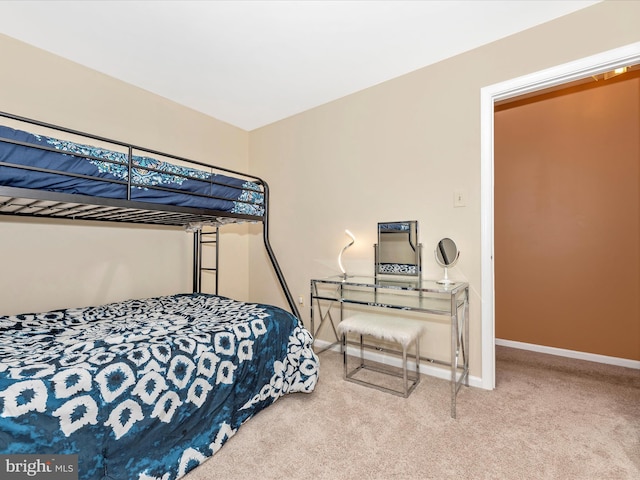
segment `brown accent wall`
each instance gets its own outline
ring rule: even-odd
[[[495,109],[495,292],[496,338],[636,360],[640,357],[640,76],[631,74],[508,104]]]

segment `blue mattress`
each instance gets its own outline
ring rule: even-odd
[[[247,420],[285,394],[313,391],[318,378],[319,362],[311,347],[311,335],[294,316],[274,306],[245,303],[218,296],[202,294],[185,294],[43,313],[0,317],[0,454],[78,454],[79,478],[85,480],[108,478],[123,480],[178,479],[215,453]]]
[[[120,152],[34,134],[0,125],[0,163],[0,186],[33,189],[108,198],[127,199],[129,172],[127,155]],[[226,213],[259,216],[264,215],[264,197],[261,186],[245,179],[208,172],[201,168],[190,168],[176,165],[145,156],[132,155],[131,200],[220,211]]]

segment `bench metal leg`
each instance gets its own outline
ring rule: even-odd
[[[360,339],[360,361],[359,365],[350,371],[348,366],[347,339],[347,334],[342,332],[341,339],[341,345],[343,356],[343,378],[347,381],[374,388],[379,390],[406,398],[413,391],[420,381],[420,374],[419,365],[420,351],[419,338],[414,339],[416,364],[414,375],[409,376],[408,367],[408,346],[402,346],[402,373],[400,374],[382,366],[377,366],[370,364],[365,364],[364,353],[364,344],[363,335],[359,335]],[[397,390],[372,383],[354,377],[354,375],[362,369],[373,371],[387,375],[401,378],[403,382],[403,391]]]

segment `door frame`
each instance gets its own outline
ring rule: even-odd
[[[582,79],[621,67],[640,63],[640,41],[632,44],[516,78],[481,88],[481,312],[482,389],[495,389],[495,331],[494,250],[494,110],[495,102],[508,99]]]

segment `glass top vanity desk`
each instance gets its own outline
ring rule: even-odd
[[[342,320],[345,307],[364,308],[374,314],[385,313],[386,316],[395,311],[407,311],[416,312],[428,322],[430,316],[446,316],[450,321],[450,361],[435,360],[422,355],[419,359],[432,363],[444,365],[450,367],[451,399],[451,417],[456,418],[456,396],[461,386],[469,384],[468,344],[469,346],[469,283],[446,280],[422,280],[419,274],[421,266],[419,248],[415,248],[416,270],[418,274],[413,278],[406,276],[407,269],[404,263],[399,269],[403,271],[402,278],[380,272],[389,268],[397,270],[399,266],[386,262],[381,262],[383,250],[376,245],[376,276],[343,275],[311,280],[311,329],[314,337],[325,324],[332,328],[336,341],[327,347],[323,351],[340,343],[335,324]],[[416,221],[414,239],[418,236]],[[420,247],[415,241],[413,245]]]

